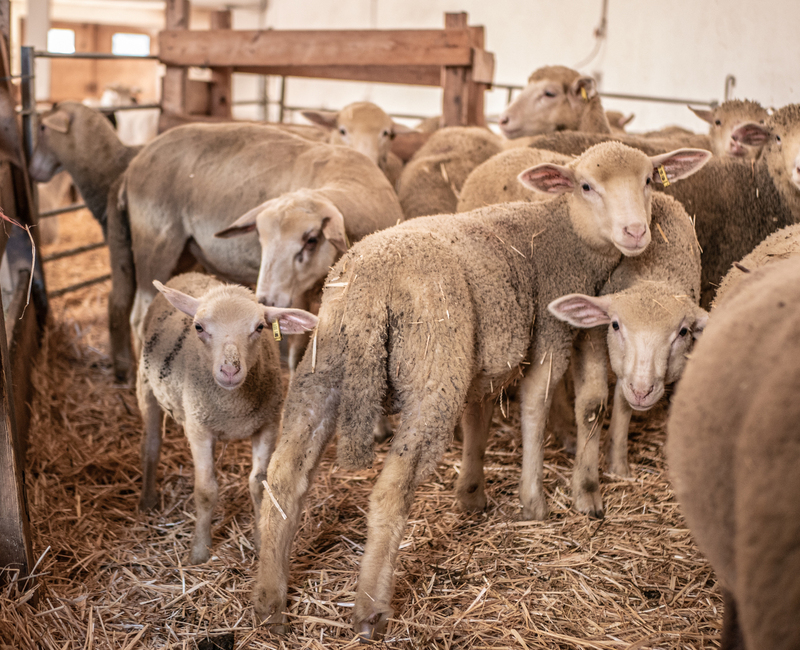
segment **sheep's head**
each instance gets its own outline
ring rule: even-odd
[[[257,358],[262,336],[272,336],[271,322],[277,321],[283,334],[301,333],[314,328],[318,321],[317,317],[303,310],[266,307],[257,303],[251,290],[235,285],[224,285],[212,287],[200,297],[196,298],[154,280],[154,285],[175,308],[192,318],[194,329],[208,355],[214,380],[222,388],[232,390],[242,385]]]
[[[790,104],[774,112],[767,120],[766,127],[769,131],[770,167],[774,176],[787,176],[794,194],[800,190],[800,104]]]
[[[385,164],[392,141],[398,133],[409,133],[412,129],[397,123],[378,106],[369,102],[357,102],[344,107],[340,112],[318,111],[303,111],[302,115],[311,121],[330,130],[330,143],[347,146],[365,155],[377,165]]]
[[[564,130],[577,130],[586,103],[597,94],[595,81],[591,77],[581,76],[578,72],[562,66],[550,66],[536,70],[530,77],[527,85],[516,99],[504,110],[499,119],[499,126],[506,138],[512,139]]]
[[[297,303],[304,294],[323,281],[329,269],[347,247],[343,215],[333,203],[314,190],[299,190],[268,201],[249,211],[215,236],[226,237],[240,235],[256,230],[263,250],[256,294],[259,301],[270,306],[287,307]]]
[[[702,167],[711,157],[711,152],[699,149],[680,149],[669,153],[649,157],[640,151],[612,141],[595,145],[578,158],[565,166],[548,163],[540,164],[522,172],[517,178],[528,188],[551,195],[570,194],[570,216],[574,230],[588,244],[598,250],[609,250],[611,245],[627,256],[636,256],[645,250],[650,241],[651,196],[653,183],[674,182],[690,175]]]
[[[758,137],[759,126],[764,133],[763,126],[768,115],[768,111],[757,102],[746,100],[730,100],[710,110],[690,108],[698,117],[710,124],[709,133],[712,151],[717,156],[753,160],[757,158],[767,140],[766,136]]]
[[[550,312],[560,319],[575,327],[588,328],[608,324],[607,342],[611,365],[627,401],[634,410],[645,411],[655,405],[664,393],[665,385],[675,382],[681,376],[694,341],[706,326],[708,314],[685,295],[681,295],[664,283],[646,282],[629,290],[600,297],[572,294],[560,298],[547,305]]]

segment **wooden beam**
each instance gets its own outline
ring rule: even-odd
[[[236,72],[280,76],[320,78],[426,86],[441,86],[441,66],[330,66],[237,66],[232,69]]]
[[[468,92],[465,120],[468,125],[486,126],[484,102],[485,91],[488,86],[484,83],[479,83],[476,72],[485,77],[488,72],[485,68],[486,62],[475,52],[483,52],[484,42],[484,28],[481,26],[469,27],[472,36],[473,52],[473,59],[472,66],[467,70],[466,81]],[[492,68],[489,74],[489,83],[491,83],[493,72],[493,58],[492,61]],[[484,66],[476,71],[476,59]]]
[[[466,64],[451,64],[444,67],[441,74],[441,83],[443,90],[442,126],[463,126],[467,124],[467,107],[469,87],[467,81],[467,65],[471,65],[471,60]],[[470,36],[470,47],[472,42],[473,34],[467,30],[467,13],[445,13],[445,33],[450,31],[457,32],[466,31]]]
[[[188,70],[184,67],[175,67],[167,65],[162,82],[161,104],[163,110],[172,112],[181,113],[185,112],[188,74]],[[189,0],[167,0],[165,11],[165,25],[168,30],[188,30],[189,25],[190,7]]]
[[[256,31],[230,30],[210,30],[202,31],[168,30],[159,33],[159,58],[168,65],[196,66],[276,66],[291,65],[314,66],[339,65],[349,66],[372,65],[397,66],[411,65],[468,66],[472,62],[471,33],[466,28],[438,30],[263,30]]]
[[[209,111],[210,115],[226,118],[232,118],[232,67],[212,67],[212,73],[210,93],[210,102]],[[232,26],[232,14],[231,10],[211,12],[210,28],[215,30],[219,29],[230,30]]]

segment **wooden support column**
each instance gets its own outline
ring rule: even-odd
[[[467,70],[466,66],[445,66],[442,70],[442,78],[441,83],[443,90],[442,126],[465,126],[467,122],[467,108],[469,99],[468,95]],[[467,29],[467,13],[445,13],[445,29]]]
[[[467,72],[466,79],[468,91],[468,98],[466,110],[466,123],[469,125],[486,126],[484,103],[484,95],[489,86],[479,81],[481,78],[476,69],[480,61],[474,60],[485,53],[484,49],[484,26],[469,27],[471,35],[473,54],[473,64]]]
[[[162,84],[162,111],[182,114],[186,112],[186,102],[188,71],[186,67],[167,65]],[[189,26],[190,5],[189,0],[167,0],[165,14],[166,30],[187,30]]]
[[[210,115],[230,119],[232,118],[232,67],[211,67],[212,75],[210,93]],[[216,11],[211,14],[210,29],[232,29],[232,15],[230,10]]]

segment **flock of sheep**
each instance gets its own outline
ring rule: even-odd
[[[290,551],[314,469],[334,433],[341,467],[367,467],[387,413],[400,415],[385,465],[373,490],[353,616],[355,631],[369,640],[383,635],[390,617],[397,555],[416,487],[429,476],[458,429],[463,437],[463,461],[457,484],[457,502],[465,511],[485,508],[483,463],[494,402],[518,384],[523,448],[520,494],[523,519],[545,519],[549,511],[542,483],[545,424],[578,431],[572,493],[575,510],[602,518],[598,431],[608,399],[607,359],[615,375],[608,471],[628,477],[627,436],[632,410],[647,411],[682,374],[671,410],[667,450],[675,489],[695,538],[717,572],[725,601],[723,648],[800,648],[799,517],[798,444],[800,329],[800,217],[800,105],[768,112],[754,102],[731,101],[697,115],[711,124],[708,136],[673,128],[636,136],[613,131],[592,79],[557,65],[535,71],[521,95],[499,118],[504,138],[478,126],[435,129],[413,155],[398,157],[401,139],[422,140],[371,103],[356,103],[337,113],[307,113],[314,126],[235,123],[181,125],[142,147],[125,147],[104,117],[81,104],[64,102],[42,116],[30,173],[39,182],[66,168],[109,241],[112,272],[109,319],[114,372],[123,381],[137,369],[137,394],[144,423],[142,510],[155,507],[162,409],[184,426],[195,465],[196,527],[190,557],[194,564],[209,559],[211,516],[218,494],[212,455],[216,440],[252,438],[253,462],[249,483],[255,510],[259,564],[252,600],[259,618],[283,629]],[[291,380],[285,401],[277,342],[286,333]],[[229,281],[256,286],[256,293],[189,270],[194,265]]]

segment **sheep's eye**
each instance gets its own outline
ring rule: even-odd
[[[780,143],[781,141],[781,140],[780,136],[776,134],[776,141]]]
[[[556,96],[557,95],[553,92],[548,90],[544,92],[544,96],[552,98]]]
[[[614,331],[619,331],[620,327],[618,322],[613,320],[611,324]]]
[[[715,125],[720,126],[721,126],[721,120],[717,119],[716,121],[715,119]]]
[[[587,192],[591,191],[592,188],[591,187],[588,183],[583,183],[581,187],[582,187],[583,191]]]
[[[255,330],[257,333],[261,333],[264,329],[265,328],[265,324],[262,322],[257,326]]]
[[[339,131],[341,135],[346,135],[347,133],[347,131],[345,127],[341,127],[340,126]]]
[[[688,330],[689,331],[687,327],[682,327],[679,331],[679,333],[678,333],[680,337],[684,337],[688,334]]]
[[[649,177],[647,177],[646,181],[646,185],[650,185],[652,181],[653,180]]]
[[[203,332],[204,330],[202,326],[202,325],[195,323],[194,328],[195,326],[195,329],[198,334]]]
[[[314,236],[310,237],[306,240],[305,247],[310,250],[313,250],[316,246],[318,242],[318,238]]]
[[[383,138],[384,137],[388,137],[390,136],[390,132],[388,130],[384,130],[382,133]]]

